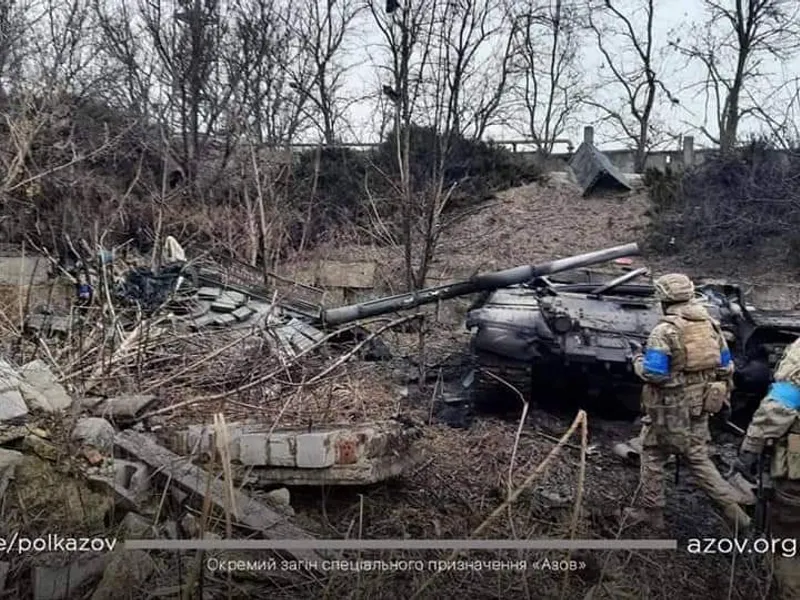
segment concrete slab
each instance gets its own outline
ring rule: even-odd
[[[296,440],[296,466],[300,468],[317,469],[330,467],[334,465],[336,461],[336,453],[334,445],[334,441],[337,433],[332,432],[330,433],[310,433],[297,435]]]
[[[414,447],[416,431],[394,421],[358,425],[344,425],[311,432],[304,430],[281,430],[269,434],[269,427],[259,423],[239,423],[229,425],[232,459],[262,483],[292,485],[311,485],[330,484],[351,485],[368,484],[399,475],[420,459]],[[176,453],[202,456],[214,450],[213,428],[194,426],[188,430],[177,434],[171,442]]]
[[[269,465],[269,446],[268,441],[264,435],[256,433],[257,434],[243,434],[239,439],[239,445],[238,460],[246,465],[265,466]]]
[[[11,257],[0,257],[0,285],[36,285],[48,282],[49,263],[44,257],[30,256],[13,256]]]

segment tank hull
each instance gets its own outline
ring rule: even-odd
[[[476,398],[486,402],[507,394],[521,395],[532,401],[558,393],[615,403],[637,411],[641,382],[633,371],[629,358],[631,341],[642,345],[663,314],[651,283],[622,284],[600,294],[593,293],[603,284],[603,277],[595,275],[591,283],[581,274],[558,281],[544,278],[525,286],[516,286],[493,291],[476,302],[467,315],[467,327],[471,332],[471,349],[475,365],[473,390]],[[751,408],[765,393],[770,382],[770,368],[774,367],[784,347],[800,335],[800,313],[756,311],[744,304],[740,288],[734,285],[698,286],[698,299],[721,324],[729,342],[737,368],[735,379],[734,408],[740,410]]]

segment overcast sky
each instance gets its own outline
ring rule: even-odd
[[[697,64],[687,66],[685,58],[672,51],[665,59],[665,78],[670,91],[680,99],[680,106],[673,106],[663,98],[657,109],[657,115],[662,122],[667,123],[673,134],[694,135],[696,146],[712,145],[697,128],[705,122],[709,130],[715,134],[714,107],[710,105],[707,117],[704,98],[697,88],[690,89],[691,85],[703,80],[705,71]],[[691,22],[706,23],[706,18],[701,0],[661,0],[657,2],[655,24],[658,46],[664,47],[668,38],[673,39],[676,31],[686,43]],[[382,41],[376,25],[367,14],[363,23],[364,35],[357,40],[358,45],[353,54],[362,58],[363,64],[350,73],[350,87],[366,94],[379,87],[375,69],[366,57],[368,48],[376,46]],[[613,140],[617,133],[612,126],[597,121],[597,113],[583,111],[564,134],[578,145],[582,138],[583,125],[595,124],[595,142],[605,149],[625,146]],[[350,140],[357,137],[361,141],[372,141],[375,100],[357,105],[352,108],[351,122],[359,129],[346,137]],[[582,63],[585,67],[587,79],[595,83],[598,79],[603,59],[590,36],[582,45]],[[777,61],[765,66],[772,74],[772,83],[781,83],[800,76],[800,58],[796,58],[783,69]],[[495,139],[518,139],[520,135],[506,128],[494,127],[489,134]],[[620,87],[606,87],[601,100],[610,102],[620,97]],[[740,137],[754,131],[758,124],[742,123]],[[637,5],[636,0],[624,0],[627,6]],[[669,143],[672,148],[679,144],[676,140]],[[565,149],[562,145],[557,151]]]

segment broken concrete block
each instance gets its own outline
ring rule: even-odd
[[[308,433],[296,435],[296,466],[299,468],[326,468],[332,466],[335,462],[335,451],[333,441],[333,433]]]
[[[204,497],[217,508],[225,509],[230,504],[229,489],[222,481],[209,477],[209,472],[194,465],[161,446],[144,434],[126,430],[116,436],[115,443],[121,450],[151,465],[160,479],[169,481],[174,485],[179,486],[200,498]],[[288,523],[286,517],[262,504],[257,502],[237,489],[233,489],[233,504],[236,508],[235,516],[237,521],[260,532],[271,539],[313,539],[311,535]],[[303,560],[320,560],[328,554],[322,551],[304,550],[295,550],[290,552],[295,558]]]
[[[23,397],[31,408],[53,413],[64,411],[72,405],[72,399],[63,386],[59,383],[47,364],[41,360],[35,360],[23,366],[20,372],[23,377],[20,383],[20,390]]]
[[[35,454],[43,459],[51,461],[57,461],[59,457],[59,450],[57,446],[38,436],[33,434],[26,436],[23,440],[23,445],[25,449]]]
[[[265,466],[269,464],[269,450],[267,437],[263,434],[256,433],[252,434],[243,434],[239,439],[239,447],[238,460],[244,465],[261,466]]]
[[[277,467],[296,467],[295,441],[294,437],[290,436],[274,434],[268,438],[269,450],[269,465]]]
[[[86,560],[74,562],[67,566],[54,568],[46,567],[35,567],[33,571],[33,600],[61,600],[74,597],[76,591],[93,580],[101,577],[109,561],[107,556],[100,556]]]
[[[120,523],[120,531],[126,539],[146,539],[151,538],[154,533],[151,521],[145,517],[135,512],[128,512]]]
[[[148,466],[143,463],[124,460],[120,459],[116,459],[114,463],[115,471],[115,483],[129,490],[136,496],[142,496],[150,491],[150,474]]]
[[[285,488],[280,488],[275,490],[271,491],[266,494],[266,500],[274,506],[280,511],[287,515],[294,516],[295,512],[291,505],[291,501],[290,492]]]
[[[94,409],[95,415],[109,417],[113,419],[132,419],[139,415],[146,407],[150,405],[156,400],[156,396],[152,395],[123,395],[110,398]]]
[[[28,415],[28,408],[20,391],[21,378],[9,363],[0,358],[0,421],[9,421],[22,420]]]
[[[14,477],[16,466],[21,463],[24,457],[22,453],[16,451],[0,448],[0,499],[3,497],[10,482]],[[1,591],[3,586],[0,586]]]
[[[148,497],[150,489],[150,473],[146,464],[125,460],[115,459],[112,474],[104,473],[89,476],[89,481],[97,488],[103,488],[107,491],[111,491],[117,504],[121,509],[132,512],[144,512],[144,504]]]
[[[113,426],[103,418],[93,417],[79,419],[72,434],[72,439],[80,442],[85,445],[91,445],[106,454],[111,454],[113,450],[113,444],[115,433]]]
[[[115,600],[119,598],[140,597],[147,595],[139,591],[142,585],[150,576],[156,568],[156,564],[147,552],[136,550],[134,551],[118,552],[113,554],[104,571],[102,579],[92,595],[90,600]]]

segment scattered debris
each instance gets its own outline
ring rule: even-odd
[[[212,477],[210,473],[192,464],[187,460],[160,446],[145,434],[127,430],[116,435],[115,443],[121,450],[137,458],[157,470],[157,476],[192,493],[197,498],[204,497],[219,509],[225,510],[228,504],[227,497],[228,491],[223,483]],[[288,523],[285,517],[257,502],[239,490],[233,490],[234,519],[272,539],[278,538],[291,539],[314,539],[308,533]],[[305,560],[322,560],[322,554],[312,551],[298,551],[291,552],[295,558]]]

